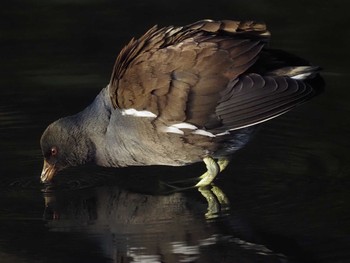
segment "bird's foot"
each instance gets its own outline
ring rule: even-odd
[[[192,178],[184,180],[169,182],[170,183],[161,182],[161,185],[166,187],[172,190],[173,191],[180,191],[189,189],[202,187],[209,186],[213,181],[215,179],[219,172],[223,171],[227,166],[229,162],[229,159],[220,159],[216,162],[213,158],[209,157],[205,157],[203,160],[206,165],[207,171],[199,177],[197,178]]]
[[[204,174],[199,177],[200,180],[199,181],[195,186],[196,187],[201,187],[210,185],[220,171],[220,168],[218,164],[213,158],[209,157],[205,157],[203,160],[206,165],[207,170]]]

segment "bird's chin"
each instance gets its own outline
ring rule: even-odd
[[[45,159],[44,162],[43,169],[41,175],[41,177],[40,178],[42,183],[48,183],[52,181],[53,177],[57,174],[58,170],[55,166],[56,165],[49,164]]]

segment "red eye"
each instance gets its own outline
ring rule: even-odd
[[[51,150],[51,155],[54,156],[58,153],[56,152],[58,152],[56,147],[52,147]]]

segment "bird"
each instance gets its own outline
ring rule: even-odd
[[[320,67],[311,65],[308,61],[281,50],[269,47],[270,34],[265,23],[253,21],[219,20],[204,19],[185,26],[152,27],[141,37],[132,39],[121,51],[117,57],[109,83],[100,92],[91,104],[77,114],[61,118],[50,124],[42,134],[40,142],[44,163],[40,179],[42,183],[50,183],[58,172],[68,167],[92,163],[106,167],[146,166],[151,165],[182,166],[204,161],[207,171],[195,180],[192,187],[204,187],[212,184],[217,175],[226,168],[235,152],[246,145],[255,129],[262,123],[279,116],[302,104],[319,94],[321,89],[315,80],[320,77]]]

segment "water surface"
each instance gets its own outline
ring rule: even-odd
[[[350,262],[350,197],[349,190],[350,156],[347,152],[350,146],[349,65],[348,67],[350,38],[346,24],[348,5],[341,1],[213,1],[178,1],[174,2],[152,1],[65,1],[12,1],[6,3],[0,12],[0,57],[0,252],[1,262],[11,263],[16,262]],[[263,125],[249,145],[234,156],[231,165],[215,182],[216,188],[201,193],[195,189],[178,192],[165,192],[160,182],[196,176],[205,171],[202,164],[179,168],[169,167],[134,167],[115,170],[96,167],[73,168],[63,172],[55,187],[46,188],[38,182],[42,164],[39,140],[42,132],[49,123],[60,117],[75,113],[88,105],[108,81],[115,58],[120,49],[131,37],[140,35],[153,24],[166,25],[181,25],[208,17],[212,18],[257,19],[267,21],[273,37],[271,45],[302,56],[323,67],[323,76],[327,84],[325,93],[299,108]]]

